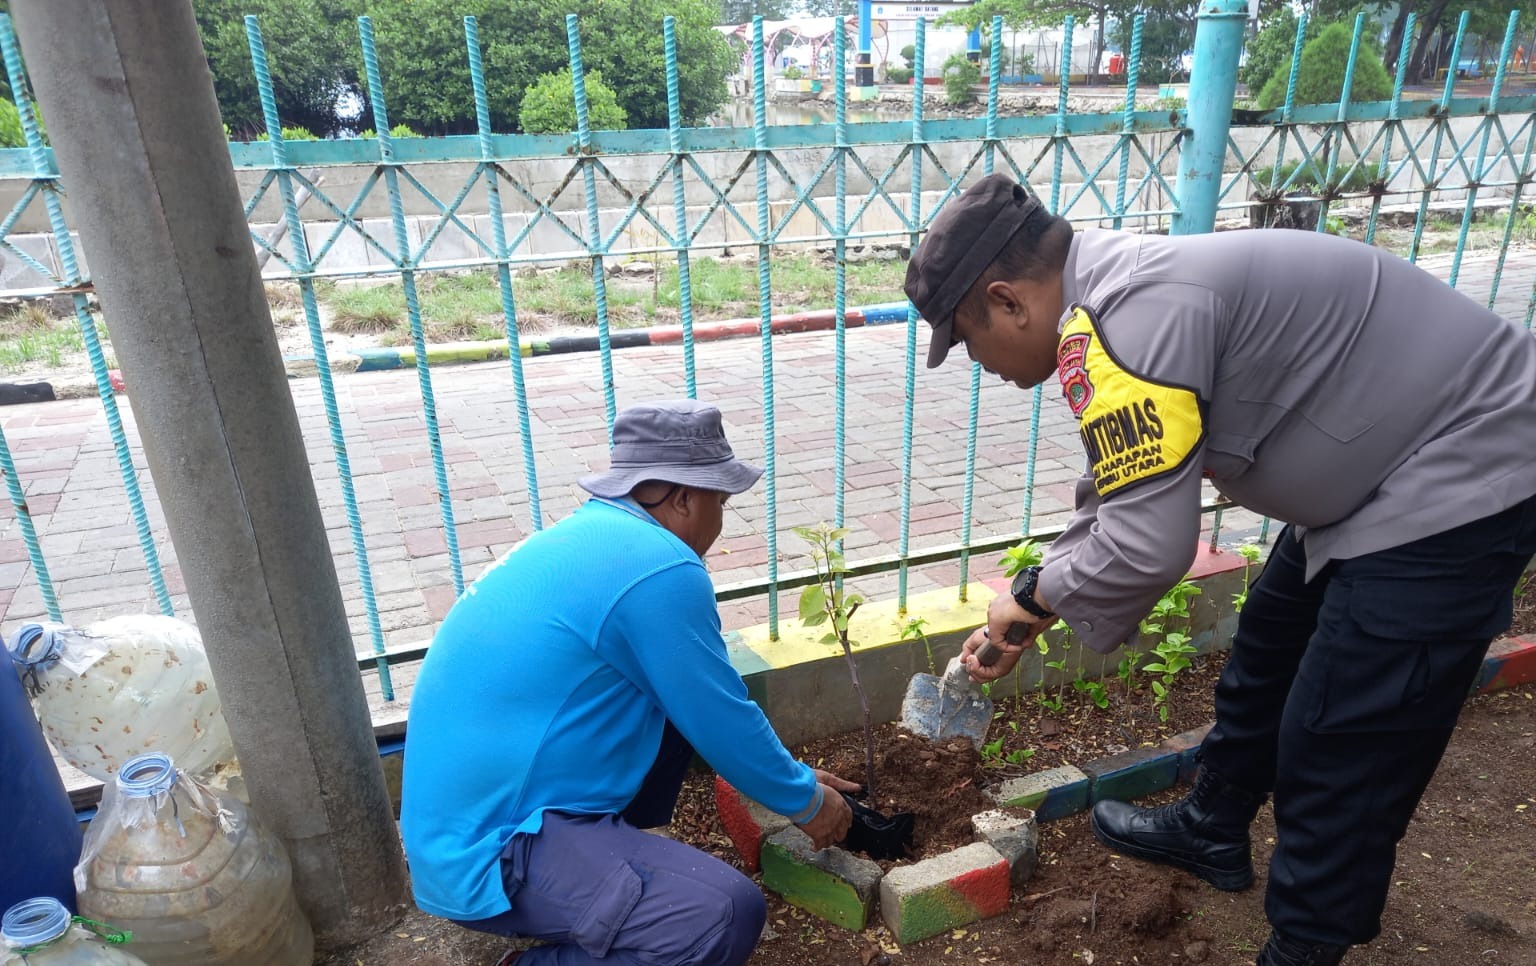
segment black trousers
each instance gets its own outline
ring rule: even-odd
[[[1503,512],[1418,541],[1356,558],[1332,562],[1308,583],[1302,546],[1286,528],[1239,616],[1231,654],[1215,692],[1216,722],[1200,752],[1206,765],[1226,781],[1257,792],[1273,792],[1277,842],[1270,868],[1265,910],[1274,928],[1309,943],[1364,944],[1378,935],[1399,841],[1439,762],[1491,639],[1511,623],[1513,587],[1536,551],[1536,496]]]

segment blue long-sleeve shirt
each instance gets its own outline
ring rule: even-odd
[[[488,569],[450,610],[424,660],[413,694],[406,741],[401,825],[417,905],[430,914],[461,921],[492,917],[510,909],[500,878],[499,855],[512,834],[539,832],[544,810],[583,814],[619,813],[633,799],[659,750],[664,723],[669,718],[705,761],[738,789],[769,808],[803,822],[813,816],[821,800],[813,771],[789,755],[727,658],[712,585],[698,554],[641,510],[595,498],[558,524],[535,535]]]

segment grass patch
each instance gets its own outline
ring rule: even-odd
[[[71,326],[60,325],[55,328],[28,332],[0,339],[0,370],[15,372],[33,363],[42,362],[53,368],[60,368],[66,356],[81,353],[83,349],[83,342],[77,330]]]
[[[338,288],[330,294],[328,300],[333,312],[331,328],[342,333],[384,333],[399,326],[406,319],[406,308],[403,293],[399,282],[375,286]]]

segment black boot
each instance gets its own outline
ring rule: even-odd
[[[1143,808],[1110,799],[1098,802],[1092,810],[1091,826],[1094,833],[1106,846],[1126,855],[1183,869],[1223,891],[1241,891],[1254,881],[1248,828],[1266,797],[1224,782],[1212,772],[1202,766],[1191,793],[1179,802],[1154,808]]]
[[[1339,966],[1349,947],[1321,944],[1310,944],[1303,941],[1287,937],[1275,930],[1256,960],[1256,966]]]

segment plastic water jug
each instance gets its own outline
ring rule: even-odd
[[[175,618],[158,615],[127,615],[99,621],[79,629],[60,624],[24,624],[11,641],[12,660],[23,670],[37,715],[49,740],[66,761],[92,777],[109,783],[124,760],[154,750],[170,755],[185,772],[207,782],[234,761],[234,752],[201,637],[193,626]]]
[[[154,966],[298,966],[313,961],[313,934],[293,894],[290,864],[281,842],[258,823],[242,802],[179,773],[168,756],[153,752],[127,761],[103,792],[102,805],[87,834],[75,876],[81,914],[133,932],[136,954]]]
[[[50,897],[37,897],[12,906],[0,920],[0,966],[144,966],[143,960],[111,944],[131,941],[131,936],[98,923],[84,921],[72,916],[62,903]]]
[[[47,744],[20,682],[8,658],[0,656],[0,910],[30,898],[49,895],[73,910],[76,898],[71,872],[81,853],[81,829]]]

